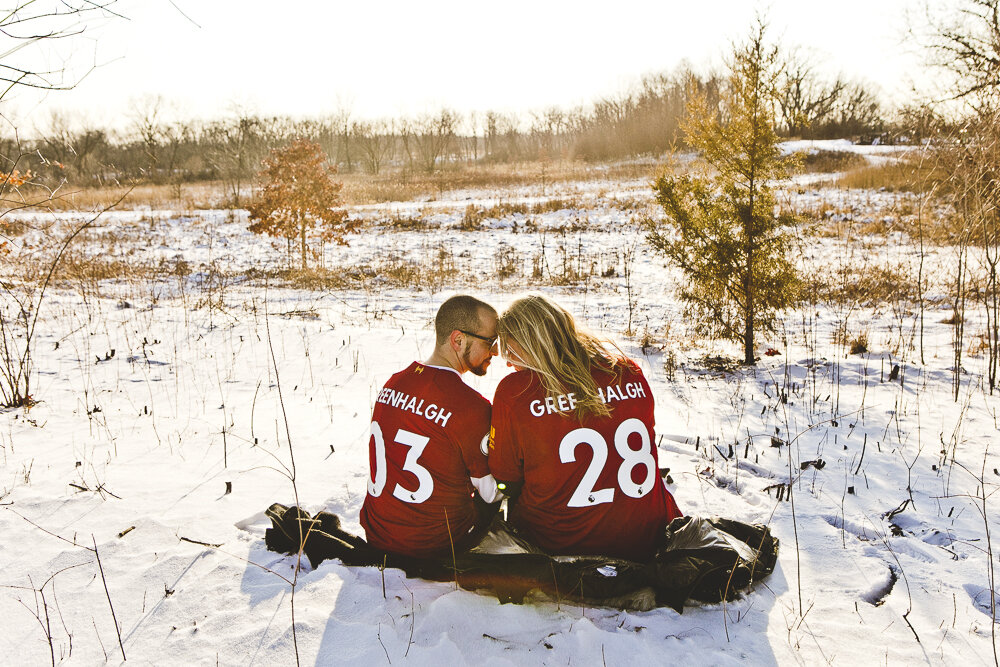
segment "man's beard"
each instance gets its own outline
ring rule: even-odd
[[[477,376],[484,376],[487,372],[487,368],[491,360],[489,356],[478,366],[473,366],[470,359],[470,350],[466,350],[462,358],[464,365],[468,368],[470,372]]]

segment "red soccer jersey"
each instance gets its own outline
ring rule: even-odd
[[[537,373],[527,370],[514,373],[500,381],[494,397],[489,466],[496,480],[506,482],[524,482],[522,491],[511,512],[511,521],[541,547],[552,554],[597,554],[642,561],[650,559],[667,522],[681,514],[660,477],[654,435],[654,400],[646,379],[633,361],[617,368],[618,374],[592,367],[592,375],[599,388],[601,399],[611,410],[611,417],[588,416],[581,423],[574,414],[576,394],[548,397]]]
[[[416,556],[428,556],[450,553],[451,545],[459,543],[473,527],[477,514],[472,500],[473,486],[470,479],[489,475],[485,449],[491,410],[489,401],[465,383],[455,370],[414,362],[407,368],[391,377],[377,397],[373,412],[369,445],[370,472],[367,495],[359,516],[370,544],[387,551]]]

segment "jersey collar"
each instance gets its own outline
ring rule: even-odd
[[[455,373],[461,380],[461,373],[454,369],[454,368],[429,364],[422,362],[417,361],[416,363],[420,365],[425,367],[449,371]]]

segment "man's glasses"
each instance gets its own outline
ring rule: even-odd
[[[496,344],[498,340],[498,336],[488,337],[483,336],[469,331],[458,329],[461,333],[476,338],[485,342],[490,349]]]

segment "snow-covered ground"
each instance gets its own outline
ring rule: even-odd
[[[449,194],[434,202],[385,204],[351,212],[368,222],[346,247],[327,247],[320,262],[364,276],[344,289],[313,291],[250,283],[245,270],[285,265],[285,248],[247,233],[245,219],[220,212],[129,212],[108,214],[80,243],[79,252],[148,266],[185,264],[187,270],[59,286],[45,297],[35,344],[34,408],[0,411],[0,662],[15,664],[130,662],[161,664],[294,664],[361,664],[971,664],[994,663],[990,557],[998,527],[993,493],[1000,487],[1000,461],[993,451],[1000,405],[984,380],[983,314],[970,302],[958,398],[954,399],[951,311],[943,305],[954,259],[949,248],[934,248],[926,259],[930,282],[922,335],[918,309],[899,294],[860,304],[848,298],[787,313],[781,334],[761,337],[758,367],[724,374],[705,368],[704,355],[738,354],[734,347],[700,338],[674,297],[678,275],[644,247],[636,224],[651,199],[644,183]],[[384,571],[325,562],[315,570],[263,548],[264,510],[273,501],[336,512],[354,532],[366,488],[369,417],[374,398],[389,375],[431,352],[434,310],[453,291],[473,291],[501,307],[529,286],[548,293],[640,361],[655,392],[660,465],[671,468],[673,492],[685,513],[768,523],[782,545],[776,573],[734,603],[638,613],[585,607],[539,596],[526,605],[501,605],[494,597]],[[916,250],[904,236],[876,237],[803,237],[796,253],[808,273],[860,275],[875,268],[915,276]],[[900,214],[896,200],[885,206],[876,196],[817,190],[796,193],[807,209],[826,196],[834,210],[865,220]],[[568,209],[488,217],[477,231],[459,231],[467,205],[540,204],[550,197],[572,202]],[[485,378],[467,380],[488,397],[508,369],[498,359]],[[412,267],[417,277],[404,285],[380,274],[400,265]],[[41,235],[17,237],[14,257],[37,250]],[[868,352],[850,355],[847,341],[867,334]],[[401,217],[420,219],[423,229],[394,228]],[[296,634],[292,633],[292,580]]]
[[[888,157],[896,157],[914,149],[908,145],[888,145],[876,143],[872,144],[857,144],[848,139],[820,140],[805,139],[785,141],[780,144],[781,151],[786,154],[801,152],[813,153],[822,152],[847,152],[862,155],[871,161],[877,162]]]

